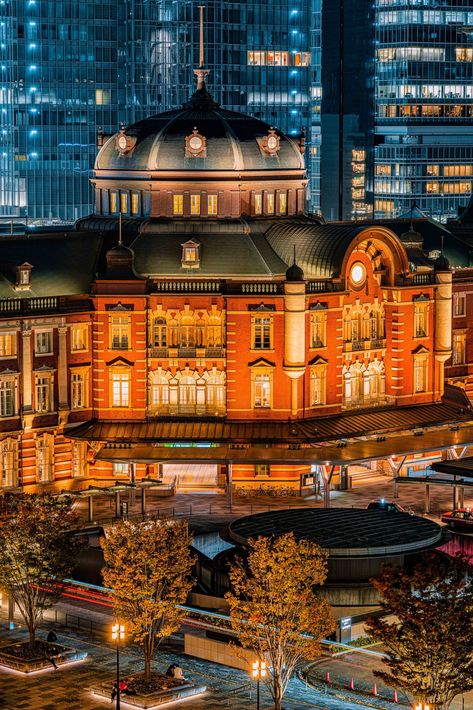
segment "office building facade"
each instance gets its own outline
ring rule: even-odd
[[[458,214],[458,206],[467,204],[470,195],[473,166],[473,0],[376,0],[375,10],[376,68],[376,81],[374,214],[378,217],[396,216],[409,210],[413,200],[422,210],[443,221]]]

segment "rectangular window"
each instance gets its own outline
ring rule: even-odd
[[[130,318],[127,316],[110,316],[110,345],[111,349],[116,349],[125,350],[130,348]]]
[[[253,322],[253,342],[252,347],[259,350],[264,349],[272,349],[272,318],[269,316],[255,316]]]
[[[178,216],[182,216],[183,214],[183,195],[181,194],[174,194],[173,197],[173,214]]]
[[[110,194],[110,213],[117,213],[118,211],[118,194],[115,192],[111,191]]]
[[[280,192],[278,196],[278,210],[280,214],[286,214],[287,212],[287,193],[285,192]]]
[[[253,198],[254,211],[254,215],[261,215],[262,213],[262,197],[261,193],[254,193]]]
[[[310,378],[310,401],[312,407],[322,405],[326,403],[326,365],[319,365],[312,368]]]
[[[10,332],[6,333],[0,333],[0,357],[12,357],[16,355],[16,346],[17,338],[15,332]]]
[[[218,196],[216,195],[208,195],[207,204],[208,202],[208,215],[217,215],[218,209]]]
[[[254,389],[253,404],[254,408],[271,408],[271,376],[268,374],[256,374],[254,378]]]
[[[121,213],[126,214],[128,211],[128,194],[121,191],[120,196],[120,209]]]
[[[268,464],[255,464],[254,467],[254,473],[255,477],[262,476],[266,476],[266,477],[270,476],[270,465]]]
[[[82,370],[80,371],[73,371],[71,374],[71,405],[72,409],[79,409],[87,407],[88,403],[88,382],[87,371]]]
[[[13,440],[7,439],[0,443],[0,487],[12,487],[17,485],[17,476],[18,452],[17,443]]]
[[[130,403],[130,373],[127,371],[116,371],[111,373],[112,395],[112,407],[128,407]]]
[[[319,313],[312,313],[310,321],[310,332],[311,336],[310,341],[310,348],[317,348],[324,347],[326,343],[325,324],[326,318],[325,313]]]
[[[52,437],[45,435],[37,439],[36,446],[36,463],[38,482],[46,482],[51,480],[52,476],[52,457],[53,453],[52,446]]]
[[[131,214],[134,215],[138,215],[140,211],[139,204],[139,194],[137,193],[132,193],[131,196]]]
[[[200,215],[201,211],[201,198],[200,194],[192,194],[190,197],[190,207],[191,215]]]
[[[418,393],[425,392],[427,388],[427,357],[414,357],[414,393]]]
[[[72,449],[72,472],[74,477],[79,477],[85,475],[87,451],[87,444],[84,442],[74,442]]]
[[[0,417],[10,417],[16,415],[16,381],[10,377],[0,379]]]
[[[266,196],[266,201],[265,208],[266,214],[274,214],[275,205],[274,198],[274,193],[270,192],[271,193],[266,193],[265,198]]]
[[[52,411],[52,391],[51,393],[52,379],[50,376],[41,376],[37,375],[35,381],[35,394],[36,412],[41,413]]]
[[[40,355],[47,354],[52,354],[53,349],[52,346],[52,331],[35,331],[35,353]]]
[[[453,296],[453,317],[459,317],[466,315],[466,293],[454,293]]]
[[[120,476],[126,475],[124,476],[129,476],[129,464],[125,463],[114,463],[112,464],[113,468],[113,475],[118,476],[122,475]]]
[[[81,323],[79,324],[75,324],[71,326],[71,351],[74,352],[86,351],[88,348],[88,325],[85,323]]]
[[[414,338],[422,338],[427,337],[428,333],[428,304],[415,304],[414,311]]]
[[[453,335],[452,362],[453,366],[454,365],[466,364],[466,332],[455,332],[454,330]]]

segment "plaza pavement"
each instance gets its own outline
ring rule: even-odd
[[[75,633],[58,633],[58,642],[88,651],[88,660],[56,670],[52,669],[35,675],[14,674],[0,667],[0,709],[7,710],[100,710],[111,706],[110,702],[94,696],[87,690],[95,681],[114,678],[115,668],[115,649],[111,646],[92,642]],[[256,705],[254,684],[244,672],[185,656],[167,650],[157,652],[154,667],[162,671],[172,662],[179,662],[183,668],[185,675],[198,685],[207,685],[208,691],[204,696],[186,701],[181,706],[190,710],[248,710]],[[373,699],[356,698],[354,694],[349,698],[339,691],[314,690],[299,679],[293,679],[284,699],[284,710],[304,710],[309,707],[318,710],[362,710],[366,708],[393,710],[402,706]],[[142,669],[142,657],[138,650],[132,647],[125,647],[121,654],[121,665],[124,674]],[[0,645],[13,640],[26,638],[25,631],[17,628],[11,633],[7,629],[4,621],[0,628]],[[261,696],[261,710],[268,710],[273,706],[268,693],[262,687]],[[128,707],[123,701],[123,710]],[[179,707],[178,703],[168,707]]]

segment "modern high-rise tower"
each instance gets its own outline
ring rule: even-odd
[[[130,123],[157,112],[179,106],[188,96],[198,52],[198,2],[162,0],[90,0],[74,3],[49,0],[0,0],[0,215],[46,219],[72,220],[91,211],[90,177],[96,150],[95,127],[101,126],[105,133],[115,131],[119,122]],[[320,136],[320,0],[281,0],[277,5],[266,0],[207,1],[205,9],[206,62],[212,72],[211,87],[213,94],[225,108],[251,113],[296,136],[305,128],[312,169],[311,196],[315,208],[319,202],[318,168]]]

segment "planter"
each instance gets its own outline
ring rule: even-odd
[[[187,683],[180,686],[147,694],[138,694],[134,695],[122,694],[121,698],[123,702],[130,706],[144,710],[151,710],[172,702],[175,702],[183,699],[202,694],[207,690],[206,686],[195,686],[190,683]],[[91,692],[100,697],[110,699],[111,695],[112,685],[110,681],[107,683],[102,683],[94,685],[90,688]]]
[[[29,673],[57,666],[67,665],[66,664],[83,660],[87,657],[87,653],[55,643],[50,643],[39,640],[35,648],[34,652],[28,654],[29,648],[28,642],[21,642],[7,645],[0,648],[0,665],[24,673]]]

